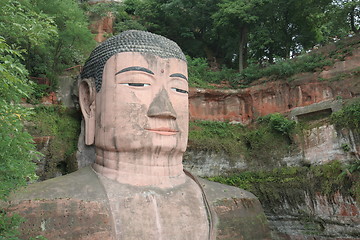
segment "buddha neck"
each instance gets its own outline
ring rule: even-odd
[[[183,153],[177,152],[153,151],[144,149],[128,152],[120,152],[108,151],[98,148],[96,150],[96,160],[92,168],[98,173],[108,178],[116,181],[120,183],[138,186],[150,186],[164,188],[173,187],[184,183],[186,178],[183,170],[182,159]]]

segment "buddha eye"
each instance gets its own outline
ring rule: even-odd
[[[150,86],[150,84],[144,83],[121,83],[121,85],[124,85],[134,87],[143,87]]]
[[[171,88],[172,90],[178,92],[179,93],[188,94],[188,91],[182,89],[176,88]]]

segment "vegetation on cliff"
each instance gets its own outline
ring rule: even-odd
[[[360,171],[353,172],[350,176],[347,171],[352,165],[343,165],[338,161],[334,161],[323,165],[303,167],[285,167],[279,168],[269,171],[264,170],[260,171],[248,171],[226,176],[219,176],[210,178],[210,180],[242,188],[252,192],[257,196],[264,207],[270,211],[273,209],[281,209],[285,202],[291,206],[305,205],[306,195],[315,200],[317,194],[325,195],[330,201],[333,201],[334,196],[339,193],[344,197],[351,196],[358,202],[360,201]],[[304,213],[299,212],[300,215]]]
[[[21,52],[13,49],[3,41],[5,40],[0,37],[0,87],[2,90],[0,93],[0,179],[0,200],[5,199],[11,190],[26,184],[27,180],[34,180],[35,176],[34,172],[35,166],[31,161],[36,155],[35,147],[31,136],[24,130],[23,121],[28,119],[32,112],[28,109],[23,107],[19,104],[22,98],[27,96],[32,92],[31,83],[26,79],[27,73],[24,67],[20,62],[21,56]]]
[[[356,131],[360,131],[360,100],[356,100],[353,102],[351,102],[345,106],[339,111],[335,112],[331,115],[331,119],[332,123],[341,128],[348,128]]]
[[[24,66],[20,63],[22,59],[22,51],[13,49],[0,36],[0,131],[0,201],[6,200],[10,192],[21,186],[25,186],[27,182],[36,180],[35,170],[36,166],[32,161],[38,154],[35,149],[31,135],[25,131],[23,121],[28,120],[33,111],[21,106],[20,102],[22,98],[28,97],[32,90],[32,86],[31,82],[27,80],[27,72]],[[14,236],[19,232],[17,228],[22,220],[19,216],[9,216],[0,208],[0,239],[18,239]]]
[[[92,35],[88,27],[88,21],[85,14],[76,1],[72,0],[57,1],[33,0],[0,0],[0,34],[8,44],[24,49],[22,63],[27,67],[30,77],[50,80],[53,91],[57,87],[57,75],[62,72],[65,68],[72,67],[76,65],[83,64],[90,51],[96,45]]]
[[[359,11],[358,1],[346,0],[323,0],[319,1],[309,0],[298,2],[291,2],[284,0],[258,0],[252,1],[230,0],[218,0],[214,1],[204,0],[197,1],[179,0],[127,0],[122,2],[125,13],[132,17],[122,22],[116,22],[115,29],[117,24],[127,24],[129,19],[136,21],[140,28],[163,35],[177,42],[189,57],[204,57],[213,65],[220,66],[224,64],[228,67],[240,69],[247,67],[247,62],[272,62],[276,59],[287,58],[310,48],[317,44],[323,44],[330,41],[334,38],[341,38],[351,33],[359,33],[359,23],[356,17]]]
[[[42,170],[37,172],[41,180],[43,180],[55,177],[59,174],[67,174],[76,170],[77,170],[77,163],[75,158],[75,154],[77,149],[78,138],[80,133],[80,125],[81,119],[80,112],[74,109],[69,109],[60,105],[53,106],[39,106],[34,109],[35,114],[31,116],[26,127],[30,134],[35,137],[47,136],[49,140],[48,145],[42,149],[38,149],[45,156],[39,161],[45,166]],[[39,144],[41,147],[43,144]]]
[[[226,0],[209,1],[167,0],[160,1],[150,0],[127,0],[120,3],[110,2],[105,2],[89,5],[85,0],[81,5],[85,11],[96,17],[113,16],[115,20],[112,35],[130,29],[147,30],[167,37],[178,43],[183,50],[189,57],[189,65],[190,85],[196,87],[211,87],[210,83],[220,84],[226,82],[223,86],[235,88],[244,87],[255,80],[264,77],[287,79],[295,73],[307,71],[314,71],[333,64],[334,57],[321,53],[303,54],[307,51],[320,46],[359,32],[359,21],[356,17],[359,13],[360,8],[357,1],[347,0],[331,0],[292,2],[281,0],[258,0],[254,1]],[[204,72],[201,77],[197,76],[197,72]]]
[[[245,87],[256,79],[266,76],[273,78],[286,78],[295,73],[305,71],[314,71],[332,63],[332,58],[323,53],[297,56],[313,47],[325,44],[359,32],[359,22],[357,17],[360,8],[357,1],[347,0],[330,0],[293,2],[274,0],[241,1],[237,0],[196,1],[180,0],[128,0],[120,2],[105,1],[90,5],[87,1],[66,0],[62,1],[26,0],[0,0],[0,36],[3,36],[8,44],[13,44],[26,50],[24,62],[31,77],[50,80],[52,88],[44,90],[56,89],[57,75],[67,68],[82,64],[95,44],[93,37],[88,27],[94,19],[98,20],[106,16],[114,17],[113,32],[108,36],[130,29],[146,30],[163,35],[177,42],[189,58],[190,86],[209,87],[209,83],[221,84],[227,82],[224,86],[236,88]],[[200,71],[203,76],[197,76]]]
[[[258,119],[253,125],[245,127],[240,124],[233,124],[224,122],[206,121],[196,121],[190,123],[189,142],[189,149],[208,150],[218,152],[222,151],[228,154],[233,161],[243,155],[251,167],[268,166],[277,167],[276,161],[281,156],[287,155],[294,147],[291,135],[295,128],[295,122],[290,120],[279,114],[272,114]]]
[[[93,13],[102,17],[111,12],[115,18],[114,34],[127,29],[138,29],[151,31],[165,36],[176,41],[188,56],[190,85],[198,87],[209,87],[209,83],[216,84],[229,83],[224,86],[237,88],[246,86],[260,78],[291,80],[290,76],[299,72],[320,70],[351,55],[352,50],[359,48],[359,36],[340,42],[339,38],[359,33],[359,2],[350,0],[292,1],[259,0],[253,1],[223,0],[210,1],[166,0],[126,0],[120,3],[89,5],[80,5],[74,0],[0,0],[0,150],[0,200],[6,198],[10,191],[35,179],[35,165],[30,161],[36,158],[37,153],[31,137],[25,130],[22,122],[32,119],[34,126],[28,128],[33,135],[49,135],[54,137],[47,154],[55,159],[70,159],[73,155],[79,127],[76,114],[68,112],[61,107],[43,107],[35,109],[37,114],[31,117],[32,111],[19,106],[20,98],[29,98],[32,92],[33,85],[28,76],[51,80],[51,87],[36,86],[34,96],[39,97],[49,90],[56,88],[56,76],[66,68],[82,64],[95,45],[92,34],[88,28],[89,23],[88,14]],[[280,115],[274,114],[260,119],[250,127],[226,123],[199,121],[190,124],[190,148],[225,151],[235,160],[241,153],[253,167],[264,165],[277,166],[277,159],[295,148],[292,135],[295,124]],[[336,162],[322,167],[281,168],[268,171],[238,173],[216,180],[254,191],[263,200],[273,204],[284,196],[291,195],[291,201],[296,201],[296,191],[307,186],[320,186],[321,192],[330,196],[337,191],[343,191],[359,199],[359,161],[347,167]],[[349,127],[359,131],[359,105],[352,105],[332,116],[332,121],[340,127]],[[21,220],[15,216],[9,219],[4,212],[0,212],[0,237],[7,239],[16,239],[16,226]],[[331,51],[314,51],[307,55],[299,55],[315,45],[321,45],[335,40]],[[58,162],[47,165],[48,175]],[[75,167],[66,165],[64,173]],[[350,147],[344,145],[344,151]],[[359,68],[353,73],[358,74]]]
[[[360,200],[360,160],[356,147],[349,143],[341,146],[344,152],[349,154],[350,159],[346,163],[336,160],[320,165],[306,163],[302,165],[294,167],[282,167],[275,164],[279,162],[266,162],[262,159],[262,155],[267,155],[269,150],[265,148],[258,149],[258,155],[253,157],[251,161],[262,162],[267,166],[245,171],[234,171],[222,176],[211,177],[210,180],[242,188],[252,192],[257,196],[264,207],[272,215],[290,215],[303,224],[304,228],[308,227],[308,234],[313,235],[322,235],[322,228],[328,223],[325,221],[334,221],[328,224],[338,224],[336,220],[328,220],[339,215],[339,218],[353,214],[355,213],[342,207],[341,212],[323,213],[330,216],[322,216],[321,213],[328,204],[340,205],[344,203],[349,204],[349,208],[357,209],[358,204]],[[353,131],[353,136],[358,139],[360,126],[360,100],[349,100],[342,110],[333,113],[328,117],[302,119],[299,123],[276,121],[272,129],[288,134],[291,140],[294,134],[299,136],[304,130],[311,129],[319,124],[335,124],[339,131]],[[281,144],[288,146],[286,142],[279,142],[275,145],[271,145],[271,138],[263,146],[268,145],[277,148],[282,148]],[[281,160],[281,153],[277,156],[277,161]],[[273,115],[268,115],[267,119],[273,118]],[[289,129],[284,132],[280,129]],[[238,149],[239,152],[245,149]],[[351,235],[351,231],[347,233]]]

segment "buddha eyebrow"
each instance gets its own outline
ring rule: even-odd
[[[185,79],[187,81],[188,80],[183,74],[179,73],[173,73],[175,74],[171,74],[170,77],[177,77]]]
[[[126,72],[131,71],[140,71],[148,73],[154,75],[154,73],[150,70],[146,68],[137,66],[131,66],[133,67],[128,67],[121,70],[115,74],[115,75]]]

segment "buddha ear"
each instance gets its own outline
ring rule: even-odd
[[[84,79],[80,82],[79,89],[79,100],[82,113],[84,117],[85,123],[85,144],[87,145],[91,145],[94,143],[95,135],[95,99],[96,91],[94,82],[90,79]]]

